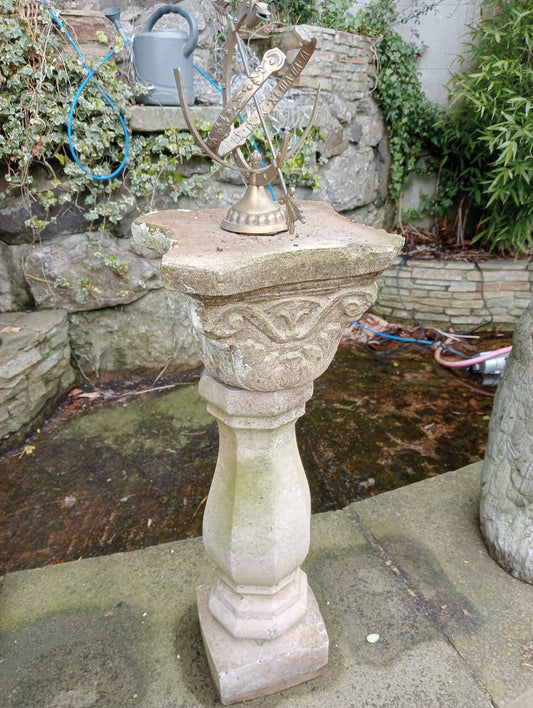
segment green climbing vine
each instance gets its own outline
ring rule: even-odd
[[[0,0],[0,194],[0,203],[12,196],[24,196],[31,215],[26,223],[37,236],[49,224],[57,220],[66,206],[82,211],[90,229],[118,223],[126,212],[135,207],[137,200],[153,200],[156,190],[165,189],[171,198],[195,194],[205,177],[199,174],[185,180],[179,168],[181,163],[200,152],[189,133],[172,130],[149,135],[135,134],[131,137],[129,157],[125,168],[118,178],[99,181],[93,179],[73,161],[68,143],[67,118],[76,90],[87,74],[80,59],[66,51],[64,38],[59,33],[47,10],[40,4],[26,0]],[[108,62],[98,67],[97,84],[90,80],[79,100],[72,124],[73,143],[80,160],[88,172],[102,176],[113,172],[124,157],[125,140],[117,113],[128,119],[132,102],[132,87],[119,80],[115,64]],[[115,112],[103,98],[98,85],[102,86],[117,108]],[[99,42],[108,43],[108,38],[99,33]]]
[[[420,157],[432,155],[439,142],[437,124],[440,109],[428,100],[422,89],[416,63],[418,48],[404,41],[396,29],[400,20],[395,0],[374,0],[354,14],[352,10],[353,4],[350,0],[321,0],[316,10],[314,4],[304,2],[288,3],[281,0],[271,0],[279,15],[291,21],[315,22],[325,27],[367,35],[373,39],[378,60],[378,71],[375,95],[381,107],[389,138],[389,148],[392,160],[390,173],[389,194],[392,199],[399,200],[403,194],[404,187],[413,174],[429,168],[420,164]],[[428,10],[421,7],[417,4],[416,12],[420,14]]]
[[[418,50],[414,45],[405,42],[395,28],[399,20],[397,7],[393,0],[377,0],[358,12],[355,24],[361,33],[375,38],[375,47],[379,63],[375,95],[381,108],[389,137],[389,148],[392,160],[390,173],[389,194],[393,200],[399,200],[403,195],[404,188],[414,174],[431,169],[431,156],[438,152],[440,141],[438,127],[440,108],[427,99],[422,88],[416,62]],[[430,159],[429,163],[421,163],[421,158]]]

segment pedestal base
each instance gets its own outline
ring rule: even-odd
[[[309,587],[307,612],[301,621],[278,638],[273,640],[236,639],[214,618],[208,608],[210,587],[205,585],[197,588],[198,611],[204,644],[213,680],[223,705],[249,700],[280,691],[313,678],[322,673],[327,664],[329,640],[315,597]]]
[[[218,575],[210,593],[209,608],[212,615],[236,638],[243,638],[267,640],[275,639],[302,620],[307,610],[308,583],[306,574],[299,568],[276,586],[265,587],[237,586],[228,579]]]

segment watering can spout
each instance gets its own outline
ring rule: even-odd
[[[128,41],[127,35],[125,33],[120,23],[121,7],[109,7],[102,10],[102,11],[105,16],[115,27],[124,42]]]

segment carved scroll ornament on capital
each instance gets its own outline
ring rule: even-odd
[[[298,386],[312,381],[325,371],[334,355],[344,327],[351,321],[359,318],[375,301],[376,289],[373,284],[359,288],[357,292],[347,289],[327,294],[307,294],[273,300],[234,302],[207,306],[194,302],[192,316],[202,353],[202,358],[207,370],[216,378],[227,384],[250,390],[269,391]]]

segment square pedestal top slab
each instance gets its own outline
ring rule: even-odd
[[[166,288],[201,297],[231,296],[264,288],[281,287],[304,282],[341,280],[367,275],[372,282],[389,265],[403,244],[403,237],[352,222],[337,214],[328,204],[320,202],[304,202],[305,224],[298,224],[294,235],[284,232],[273,235],[245,235],[222,230],[220,224],[226,212],[222,209],[200,210],[196,211],[172,210],[157,212],[142,217],[136,221],[136,231],[144,230],[153,235],[154,231],[161,231],[173,245],[162,259],[162,273]]]

